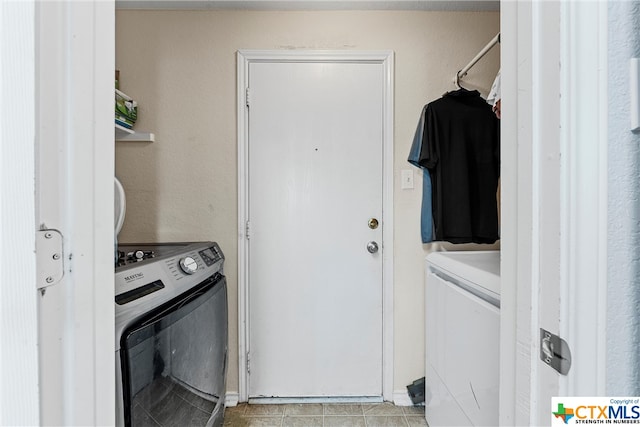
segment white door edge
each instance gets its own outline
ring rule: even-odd
[[[248,218],[248,111],[246,107],[246,89],[248,82],[249,64],[253,62],[320,62],[379,63],[383,65],[385,72],[384,84],[383,151],[383,221],[391,226],[383,227],[382,245],[383,249],[383,370],[382,375],[383,399],[389,401],[393,398],[393,226],[393,98],[393,77],[394,51],[380,51],[254,50],[239,50],[237,54],[237,99],[238,193],[238,315],[239,401],[244,402],[248,401],[248,363],[247,358],[249,333],[248,328],[248,246],[246,238],[246,225]]]

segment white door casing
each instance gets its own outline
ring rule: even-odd
[[[112,260],[106,256],[112,241],[113,206],[108,196],[113,187],[113,154],[113,91],[112,87],[114,12],[113,0],[96,3],[3,2],[0,8],[2,59],[0,67],[2,78],[2,202],[2,285],[2,349],[3,382],[0,397],[0,425],[110,425],[114,422],[113,321]],[[37,291],[39,253],[35,253],[36,230],[46,226],[60,230],[65,237],[66,272],[63,280],[42,292]]]
[[[34,298],[37,294],[39,322],[40,423],[44,425],[113,425],[115,421],[114,275],[114,234],[113,181],[114,171],[113,74],[115,66],[115,9],[113,0],[96,2],[38,2],[36,13],[36,100],[37,104],[35,229],[55,229],[63,236],[64,275],[62,280],[37,293],[33,283]]]
[[[607,234],[606,99],[607,74],[606,56],[606,2],[503,2],[501,7],[502,63],[502,264],[500,425],[549,425],[551,414],[551,396],[604,396],[606,356],[606,238]],[[572,355],[572,367],[567,375],[561,375],[540,360],[540,327],[568,341]]]
[[[392,54],[388,52],[288,52],[240,51],[238,57],[239,106],[247,105],[245,88],[252,82],[249,94],[251,107],[239,109],[239,180],[240,184],[239,231],[240,401],[255,395],[306,396],[391,394],[391,293],[390,284],[392,255],[384,243],[391,235],[390,223],[392,178],[391,133],[391,74]],[[368,94],[358,92],[357,75],[364,72],[363,78],[372,78],[379,86],[372,100],[380,106],[365,114],[380,116],[380,128],[355,124],[352,128],[366,128],[365,139],[377,138],[383,142],[374,155],[383,170],[381,176],[368,182],[366,172],[353,166],[358,160],[358,147],[354,151],[337,136],[350,107],[355,108]],[[364,351],[377,353],[377,362],[366,362],[379,371],[376,379],[350,381],[357,387],[351,389],[331,384],[328,365],[339,376],[345,377],[326,351],[316,345],[323,340],[337,344],[337,348],[351,345],[351,352],[346,357],[356,357],[353,338],[359,326]],[[314,358],[324,370],[322,382],[312,376],[321,372],[309,372],[310,377],[280,381],[279,391],[261,387],[278,376],[265,377],[262,362],[274,364],[275,349],[258,354],[274,338],[280,341],[278,345],[296,352],[299,358],[298,366],[307,366]],[[333,309],[363,293],[378,312],[378,317],[367,327],[345,324],[340,328],[339,320],[327,313],[309,313],[320,308]],[[272,109],[273,104],[263,111],[259,99],[279,102],[283,98],[295,101],[298,93],[303,98],[297,101],[315,112],[313,116],[302,114],[295,106],[286,113],[301,127],[293,127],[283,133],[282,123],[261,122],[254,115]],[[360,253],[361,269],[375,276],[382,265],[382,285],[370,293],[364,288],[353,292],[332,277],[349,277],[348,263],[335,262],[348,259]],[[264,290],[260,286],[262,277],[271,277],[273,283],[285,282],[278,277],[305,281],[307,286]],[[284,334],[278,335],[278,325],[296,320],[298,334],[307,331],[306,346]],[[351,205],[348,197],[339,195],[341,188],[362,188],[363,198]],[[255,78],[275,70],[271,76],[285,76],[276,88]],[[342,76],[343,88],[322,87],[323,77]],[[276,151],[258,147],[257,135],[278,135],[275,139],[267,141]],[[265,298],[288,304],[287,309],[270,313]],[[315,212],[309,203],[318,196],[329,208],[322,214]],[[366,250],[366,242],[376,240],[382,249],[372,256]],[[356,238],[350,254],[343,249],[347,233]],[[332,177],[328,167],[350,172],[350,177]],[[370,217],[378,217],[382,224],[374,231],[366,225]],[[251,383],[247,375],[247,352],[251,353]],[[343,223],[336,219],[350,218],[343,230],[330,225]],[[247,244],[245,224],[251,219],[250,239]],[[277,163],[283,161],[292,167],[280,172]],[[383,192],[382,204],[376,205],[374,194]],[[363,205],[356,219],[346,213],[358,210],[357,204]],[[264,264],[260,258],[269,253],[277,254]],[[328,173],[328,179],[314,179],[316,173]],[[326,123],[317,120],[303,121],[324,114]],[[297,364],[294,355],[283,366]],[[263,197],[270,189],[275,190],[267,198]],[[270,292],[287,292],[278,297]],[[323,112],[321,105],[333,106]],[[343,95],[342,102],[331,98]],[[358,137],[354,134],[348,137],[349,141]],[[249,132],[249,116],[252,120]],[[360,283],[372,282],[364,279]]]

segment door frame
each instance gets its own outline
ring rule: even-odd
[[[250,50],[238,50],[237,55],[237,109],[238,183],[238,315],[239,401],[244,402],[248,401],[248,371],[249,327],[248,294],[249,286],[248,275],[249,259],[246,226],[248,219],[249,196],[248,163],[248,125],[247,90],[249,79],[249,67],[251,63],[258,62],[355,63],[381,64],[384,70],[383,105],[383,178],[382,198],[383,208],[382,257],[383,327],[382,372],[382,393],[384,400],[392,401],[393,387],[393,242],[393,184],[394,180],[393,151],[394,95],[393,91],[394,73],[394,51],[380,51]]]
[[[115,8],[113,0],[96,2],[36,2],[35,77],[36,82],[35,195],[35,229],[55,229],[61,233],[64,275],[60,281],[37,293],[39,325],[38,347],[39,357],[40,425],[115,425],[114,262],[114,211],[113,207],[114,175],[113,71],[115,67]],[[48,258],[47,253],[38,253],[37,258]]]
[[[606,391],[607,257],[607,19],[607,3],[562,1],[558,2],[501,2],[502,119],[501,124],[502,142],[502,249],[500,426],[547,424],[551,415],[551,396],[604,396]],[[572,366],[566,376],[558,373],[540,361],[540,327],[559,335],[568,342],[572,355]]]
[[[3,82],[13,82],[3,88],[2,142],[0,152],[4,164],[0,176],[4,203],[0,209],[3,259],[10,268],[0,268],[3,281],[0,303],[6,320],[0,329],[3,388],[11,393],[0,393],[0,425],[115,425],[115,365],[113,279],[113,160],[114,156],[113,91],[115,12],[113,0],[97,2],[7,2],[0,4],[0,21],[6,24],[0,32],[1,65],[0,74]],[[58,230],[62,236],[63,274],[61,280],[39,291],[38,263],[47,264],[52,252],[36,251],[36,233],[43,228]]]

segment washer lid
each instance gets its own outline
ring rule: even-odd
[[[426,256],[427,263],[433,267],[483,289],[490,294],[495,294],[499,300],[500,292],[500,251],[455,251],[453,252],[436,252]]]

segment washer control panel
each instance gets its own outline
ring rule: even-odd
[[[200,256],[207,266],[212,266],[215,262],[220,261],[223,257],[218,246],[216,245],[198,252]]]
[[[190,275],[195,273],[197,271],[198,267],[196,260],[192,257],[191,256],[187,256],[182,258],[179,260],[179,265],[182,271],[185,273]]]
[[[147,244],[139,244],[123,245],[118,248],[122,255],[124,262],[116,267],[115,280],[117,300],[117,304],[128,304],[152,293],[156,296],[160,294],[178,293],[192,284],[196,283],[217,272],[222,273],[224,258],[222,251],[215,242],[206,241],[204,242]]]

